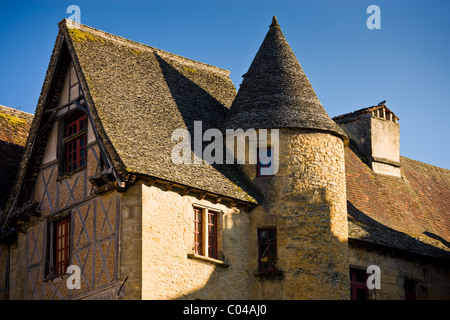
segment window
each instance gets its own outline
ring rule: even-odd
[[[209,210],[208,211],[208,255],[209,257],[217,259],[217,213],[213,211]]]
[[[271,272],[278,272],[277,263],[277,232],[275,228],[270,229],[258,229],[258,239],[259,271],[260,273]]]
[[[193,212],[193,229],[194,237],[193,248],[194,254],[201,255],[215,259],[218,259],[218,219],[220,212],[206,208],[194,207]],[[206,221],[206,225],[202,222]]]
[[[272,147],[268,147],[266,148],[258,148],[257,151],[257,177],[273,176],[274,174],[273,155],[273,149]],[[262,157],[260,153],[262,153]]]
[[[69,117],[66,122],[65,129],[64,147],[65,151],[65,164],[66,174],[70,173],[86,165],[86,146],[87,124],[87,116],[81,112],[77,112]]]
[[[69,224],[69,218],[66,218],[55,223],[54,242],[54,275],[60,275],[65,273],[69,264],[69,231],[70,233]]]
[[[354,300],[367,300],[369,299],[368,288],[366,283],[367,277],[367,275],[366,270],[363,270],[354,268],[350,268],[350,277],[351,295],[351,299]]]
[[[203,255],[202,244],[203,224],[202,213],[202,209],[200,209],[194,208],[194,216],[193,220],[194,228],[194,253],[199,255]]]
[[[416,300],[416,281],[407,279],[405,279],[404,284],[405,296],[405,300]]]

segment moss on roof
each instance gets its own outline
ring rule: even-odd
[[[68,27],[67,29],[73,40],[77,42],[90,41],[104,43],[104,41],[102,38],[95,36],[89,32],[83,31],[77,28],[73,27]]]
[[[0,106],[0,140],[19,145],[20,146],[25,146],[26,141],[33,117],[33,115],[28,113],[24,112],[11,108]]]
[[[26,124],[27,123],[26,120],[20,118],[16,116],[9,114],[0,112],[0,118],[3,118],[8,120],[11,124],[11,125],[16,126],[20,125],[22,126]]]

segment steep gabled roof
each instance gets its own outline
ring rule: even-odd
[[[73,62],[100,142],[105,148],[118,175],[139,174],[168,181],[246,202],[257,202],[246,190],[245,183],[234,173],[234,169],[226,166],[206,164],[177,165],[172,162],[171,153],[176,143],[171,140],[171,133],[177,129],[186,129],[193,134],[193,121],[202,121],[204,131],[210,128],[218,128],[236,94],[235,88],[229,76],[229,71],[192,60],[129,40],[65,19],[59,23],[59,31],[47,73],[36,109],[35,116],[26,148],[24,160],[21,164],[18,181],[14,188],[13,195],[18,193],[35,160],[41,156],[45,142],[45,124],[50,122],[51,113],[49,109],[54,108],[59,100],[64,72],[69,62]]]
[[[345,153],[349,227],[349,238],[371,243],[404,250],[428,256],[444,257],[450,261],[450,170],[437,167],[404,157],[400,157],[402,178],[393,177],[374,173],[361,159],[356,151],[346,146]]]
[[[240,128],[244,129],[255,128],[293,128],[312,129],[330,132],[339,135],[347,144],[348,140],[346,135],[338,125],[329,117],[318,98],[311,84],[285,38],[275,16],[268,32],[253,61],[247,73],[243,76],[243,80],[236,98],[233,103],[223,128]]]
[[[187,164],[177,165],[172,162],[171,153],[175,144],[170,137],[176,129],[187,129],[194,141],[194,121],[202,121],[203,131],[212,128],[218,128],[235,96],[236,90],[229,76],[229,71],[189,59],[116,36],[82,25],[78,28],[67,28],[64,21],[60,27],[69,39],[68,44],[73,54],[77,71],[81,79],[83,89],[88,98],[88,102],[98,122],[97,127],[104,131],[102,136],[119,171],[133,172],[160,178],[177,183],[241,200],[254,200],[244,191],[240,181],[231,181],[237,176],[230,174],[232,169],[222,166]]]
[[[13,186],[19,166],[22,157],[33,117],[33,115],[25,112],[3,106],[0,105],[0,209],[4,210],[11,190]]]

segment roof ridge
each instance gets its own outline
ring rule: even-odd
[[[2,105],[0,105],[0,111],[3,112],[13,115],[21,117],[22,116],[26,117],[24,118],[30,118],[28,117],[33,116],[33,114],[25,111],[20,110]]]
[[[331,119],[336,120],[352,116],[354,116],[368,112],[374,111],[383,108],[385,108],[394,115],[398,119],[397,115],[393,112],[384,104],[380,105],[375,105],[366,107],[342,114],[335,116]]]
[[[400,160],[405,159],[409,161],[412,161],[422,165],[428,166],[432,167],[436,169],[443,170],[449,173],[450,175],[450,169],[443,168],[438,166],[421,161],[409,158],[409,157],[404,156],[400,155]]]
[[[66,18],[61,21],[58,24],[60,28],[64,26],[68,28],[75,28],[84,31],[86,29],[90,32],[98,36],[106,37],[110,40],[115,41],[123,45],[133,46],[136,49],[140,49],[144,48],[154,53],[160,53],[169,55],[174,58],[185,63],[189,63],[194,64],[198,66],[202,66],[206,69],[210,71],[214,71],[223,75],[229,76],[230,72],[229,70],[209,64],[189,58],[161,49],[139,42],[122,37],[90,26],[83,24],[79,23],[75,23],[71,20]]]

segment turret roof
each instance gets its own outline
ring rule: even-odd
[[[274,16],[269,30],[247,73],[243,76],[243,80],[238,93],[230,109],[229,114],[222,127],[232,129],[240,128],[245,129],[253,128],[257,129],[264,128],[291,128],[314,129],[331,132],[341,136],[346,144],[348,140],[346,135],[336,123],[328,116],[291,48],[285,38],[277,21]]]

